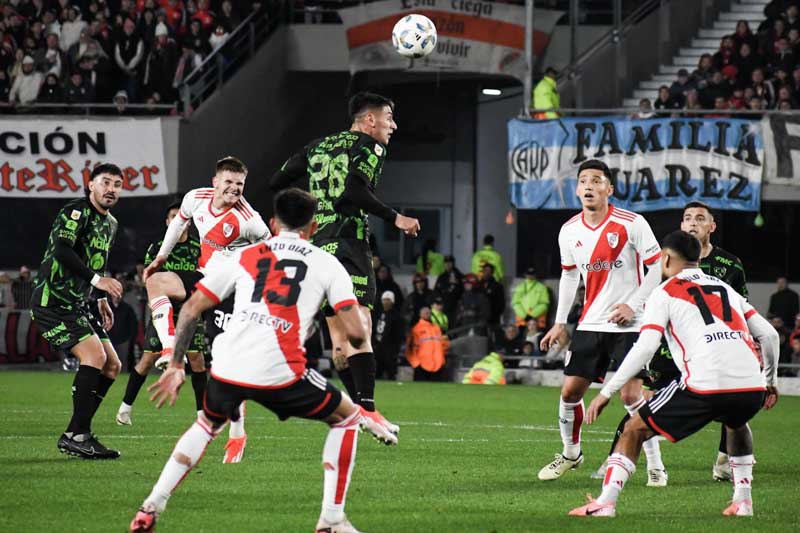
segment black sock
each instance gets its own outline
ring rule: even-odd
[[[205,371],[192,372],[191,381],[193,390],[194,390],[196,402],[196,410],[201,411],[203,408],[203,402],[207,380],[207,375]]]
[[[100,376],[100,370],[96,368],[85,365],[80,365],[73,382],[72,392],[73,404],[73,415],[66,431],[75,434],[91,433],[91,421],[95,405],[95,393]]]
[[[728,455],[727,446],[727,432],[725,424],[721,424],[721,433],[719,447],[719,452]]]
[[[349,367],[341,370],[337,370],[338,377],[342,382],[346,389],[349,396],[357,403],[358,396],[352,373]]]
[[[375,377],[376,371],[376,364],[374,354],[370,352],[363,352],[347,358],[357,394],[356,402],[368,411],[375,411],[374,398]]]
[[[624,430],[625,425],[631,418],[630,414],[626,413],[626,414],[620,422],[616,430],[615,436],[613,441],[608,456],[612,455]]]
[[[94,396],[95,396],[94,408],[92,412],[93,417],[100,405],[104,399],[108,391],[113,384],[115,380],[106,376],[101,374],[99,377]]]
[[[129,377],[123,401],[126,404],[132,406],[136,399],[140,390],[146,379],[146,375],[139,374],[135,368],[132,368]]]

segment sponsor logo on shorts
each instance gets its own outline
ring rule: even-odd
[[[67,342],[71,339],[71,335],[68,333],[64,334],[51,341],[53,345],[59,346]]]
[[[89,323],[85,316],[79,316],[76,321],[79,326],[88,328],[89,327]]]
[[[42,337],[49,341],[53,339],[57,335],[66,331],[66,325],[62,322],[53,328],[43,333],[42,332]]]

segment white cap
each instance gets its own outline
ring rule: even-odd
[[[381,299],[382,300],[388,299],[389,300],[393,302],[395,302],[395,296],[393,292],[387,290],[382,294]]]
[[[167,36],[169,33],[167,26],[162,22],[160,22],[156,25],[155,32],[155,36],[157,37],[162,35]]]
[[[30,64],[35,64],[35,60],[31,57],[32,56],[26,55],[23,60],[22,63],[23,65]]]

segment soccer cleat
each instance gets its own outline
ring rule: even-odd
[[[229,439],[225,446],[225,454],[222,462],[226,464],[233,463],[237,463],[241,462],[246,445],[247,439],[246,435],[239,438],[229,438]]]
[[[382,425],[387,431],[395,436],[395,445],[397,440],[397,437],[400,427],[386,420],[378,411],[368,411],[362,408],[361,409],[362,429],[371,433],[363,424],[363,420],[368,418],[374,422],[374,423]]]
[[[319,519],[315,529],[315,533],[362,533],[354,527],[345,516],[341,521],[334,523],[330,523],[322,518]]]
[[[60,452],[69,455],[86,459],[102,460],[103,459],[116,459],[120,457],[120,452],[107,448],[92,434],[85,434],[83,441],[76,441],[74,437],[70,438],[63,434],[58,441],[57,446]]]
[[[383,417],[376,413],[364,410],[363,407],[359,407],[360,413],[359,420],[359,424],[362,430],[372,435],[375,439],[384,444],[389,445],[395,445],[399,442],[397,436],[389,430],[387,426],[376,419],[380,416],[381,420]],[[377,414],[378,417],[373,416]]]
[[[574,460],[569,459],[559,453],[555,455],[554,460],[539,471],[538,476],[539,480],[556,480],[569,470],[578,469],[584,461],[584,457],[582,453]]]
[[[597,470],[593,472],[590,476],[591,479],[604,479],[606,474],[607,468],[607,460],[605,460]]]
[[[569,512],[569,516],[581,516],[604,517],[615,517],[615,504],[611,503],[603,504],[598,503],[590,494],[587,494],[588,501],[585,505],[575,508]]]
[[[139,509],[139,510],[129,526],[129,531],[133,533],[149,533],[155,531],[157,516],[156,512],[152,510],[148,511],[143,507]]]
[[[733,502],[724,510],[722,514],[726,516],[753,516],[753,508],[752,501],[748,499],[749,500],[742,500],[737,502]]]
[[[127,412],[119,411],[116,415],[116,421],[117,425],[132,425],[131,415],[130,411]]]
[[[712,469],[712,476],[715,481],[729,481],[733,478],[728,456],[727,455],[719,454],[717,459]]]
[[[648,470],[648,478],[647,487],[666,487],[668,483],[668,475],[665,470],[657,469]]]

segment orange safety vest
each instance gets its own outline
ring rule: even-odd
[[[449,346],[449,341],[443,336],[440,327],[426,320],[420,319],[412,329],[408,338],[406,350],[406,358],[413,368],[421,367],[428,372],[436,372],[444,366],[446,352]]]

